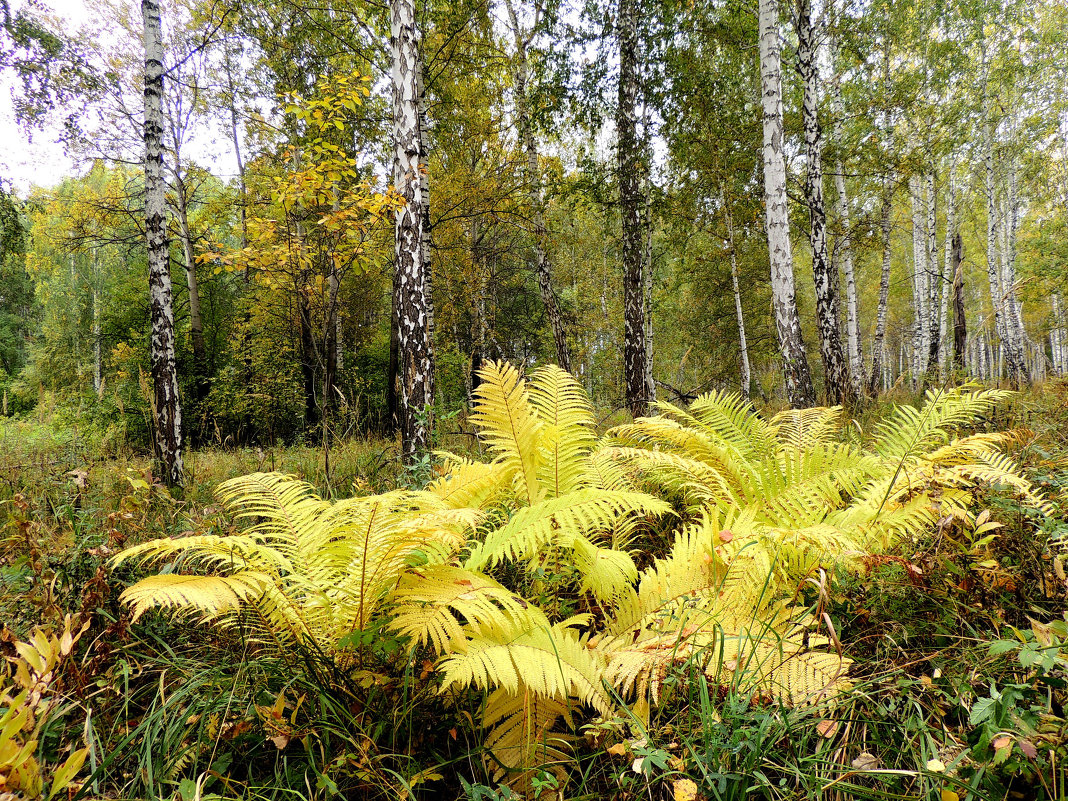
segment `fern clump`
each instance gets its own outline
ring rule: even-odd
[[[378,613],[403,572],[414,562],[446,559],[460,549],[483,515],[477,508],[453,508],[438,493],[398,491],[330,503],[320,498],[309,484],[285,475],[258,473],[224,482],[217,490],[218,498],[237,519],[252,522],[241,534],[205,534],[153,540],[121,552],[112,562],[116,565],[134,558],[169,562],[174,571],[146,578],[125,590],[121,599],[132,606],[135,619],[153,606],[228,628],[241,621],[273,643],[301,642],[331,654],[348,635],[366,628]],[[199,569],[198,575],[172,572],[186,568]]]
[[[843,436],[839,408],[786,411],[766,420],[734,394],[704,394],[688,409],[660,402],[660,416],[638,419],[598,437],[591,403],[574,377],[552,366],[524,376],[504,363],[484,367],[471,418],[487,451],[486,462],[444,454],[444,471],[422,490],[402,490],[328,503],[294,477],[257,473],[221,484],[217,494],[245,530],[157,540],[130,548],[115,558],[164,561],[168,571],[133,584],[122,596],[137,617],[154,606],[225,627],[241,623],[274,644],[304,643],[349,668],[346,646],[356,632],[388,631],[415,651],[432,650],[440,692],[454,698],[481,693],[485,752],[498,777],[524,787],[537,764],[561,764],[581,716],[614,716],[621,702],[641,721],[664,699],[666,680],[682,664],[718,683],[794,704],[822,703],[844,687],[851,661],[819,633],[820,621],[795,602],[798,585],[815,570],[916,534],[947,515],[966,517],[977,488],[1000,483],[1040,506],[1030,485],[1002,451],[1005,434],[961,434],[1005,397],[1000,391],[964,389],[929,394],[922,408],[898,407],[869,437]],[[641,529],[672,524],[666,549],[634,559]],[[682,499],[681,516],[666,498]]]
[[[755,524],[750,542],[766,551],[777,572],[794,585],[816,566],[882,550],[900,538],[917,535],[945,516],[967,517],[976,489],[1005,484],[1038,509],[1046,508],[1011,459],[1001,451],[1009,436],[1001,433],[960,434],[1010,395],[1002,390],[957,388],[927,393],[922,407],[898,406],[868,439],[842,437],[839,407],[784,411],[766,421],[738,396],[727,392],[702,395],[687,411],[664,401],[656,405],[662,415],[638,420],[609,431],[610,453],[636,477],[683,495],[693,510],[724,504],[752,517]]]

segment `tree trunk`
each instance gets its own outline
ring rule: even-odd
[[[529,69],[527,49],[535,30],[525,33],[522,29],[515,11],[513,0],[505,0],[508,18],[516,46],[515,71],[516,119],[520,144],[525,152],[525,178],[531,210],[532,231],[534,242],[535,272],[543,305],[553,338],[558,365],[568,372],[572,371],[570,351],[562,316],[552,282],[552,267],[546,247],[547,234],[544,203],[541,186],[541,174],[528,93]]]
[[[822,132],[818,116],[819,90],[819,71],[817,61],[816,32],[813,25],[810,0],[798,0],[797,27],[798,39],[797,66],[804,85],[803,102],[803,123],[807,163],[805,191],[810,223],[809,238],[812,251],[812,262],[821,357],[825,374],[827,396],[833,404],[848,404],[852,398],[852,386],[840,335],[840,318],[836,276],[832,275],[832,268],[828,254],[822,166]]]
[[[202,400],[208,392],[207,374],[207,355],[203,322],[200,305],[199,286],[193,249],[192,236],[188,216],[188,203],[184,181],[180,176],[178,165],[175,165],[175,189],[179,222],[179,235],[182,247],[184,269],[189,298],[189,306],[191,341],[194,357],[194,383],[197,400]]]
[[[183,481],[181,411],[176,371],[173,302],[166,227],[166,212],[162,149],[163,121],[163,51],[159,0],[142,0],[145,55],[145,105],[144,128],[145,156],[145,221],[148,258],[151,325],[151,368],[154,390],[155,453],[160,475],[169,486],[180,486]]]
[[[397,314],[399,371],[400,375],[398,406],[402,437],[403,456],[408,463],[429,446],[429,417],[433,396],[432,305],[424,242],[425,214],[424,186],[420,176],[421,146],[419,90],[421,66],[413,0],[391,0],[394,165],[394,186],[405,202],[395,213],[395,279],[398,295]]]
[[[1016,291],[1016,274],[1017,238],[1019,215],[1016,169],[1009,158],[1008,190],[1006,199],[1004,265],[1004,277],[1003,288],[1006,294],[1006,303],[1010,318],[1014,351],[1019,355],[1020,378],[1023,383],[1030,384],[1032,372],[1028,365],[1026,357],[1029,341],[1023,320],[1022,307]]]
[[[947,339],[949,324],[949,305],[956,274],[953,259],[954,240],[956,233],[956,199],[953,169],[951,164],[947,176],[946,230],[945,237],[945,256],[941,286],[941,296],[939,306],[939,322],[938,333],[940,344],[938,363],[940,375],[945,376],[949,352]]]
[[[1010,385],[1017,386],[1026,379],[1026,369],[1022,363],[1022,355],[1016,350],[1016,337],[1012,317],[1006,301],[1010,299],[1007,287],[1002,286],[999,273],[997,253],[998,229],[995,171],[994,164],[995,130],[988,90],[984,89],[984,171],[987,206],[987,270],[997,335],[1004,347],[1004,359]]]
[[[963,259],[963,240],[960,233],[954,232],[952,239],[952,253],[951,268],[953,276],[953,358],[955,370],[964,370],[964,356],[967,339],[967,334],[964,302]]]
[[[853,393],[859,395],[863,389],[863,359],[860,341],[858,304],[851,233],[851,218],[843,165],[840,158],[835,161],[835,183],[837,212],[842,229],[842,236],[838,246],[845,278],[847,311],[846,322],[847,349]],[[832,85],[832,110],[834,115],[833,132],[836,141],[841,145],[842,137],[842,127],[841,122],[844,117],[844,105],[838,80],[836,75]],[[835,50],[832,41],[831,55],[833,67]]]
[[[891,220],[893,187],[891,176],[886,176],[883,181],[883,194],[881,208],[882,263],[876,329],[872,346],[872,370],[869,381],[869,394],[874,398],[878,393],[878,383],[881,372],[880,368],[885,346],[891,262]]]
[[[390,343],[387,382],[386,413],[383,423],[383,433],[387,436],[395,435],[400,426],[399,385],[400,378],[399,339],[399,327],[400,285],[397,279],[396,270],[394,271],[391,294],[390,327]]]
[[[1066,352],[1065,331],[1061,314],[1061,294],[1053,293],[1052,303],[1053,307],[1053,327],[1050,333],[1050,342],[1053,348],[1053,374],[1060,376],[1065,374],[1065,356]]]
[[[653,301],[653,274],[652,241],[653,237],[652,216],[652,184],[649,169],[649,160],[647,157],[644,161],[644,199],[642,223],[645,232],[643,258],[643,300],[645,367],[645,389],[647,402],[651,403],[656,401],[656,388],[653,370],[653,338],[654,334],[652,313]],[[648,154],[650,145],[647,138],[644,146]],[[648,120],[646,114],[645,129],[648,135]]]
[[[936,220],[936,201],[934,175],[930,173],[926,177],[925,193],[926,209],[927,274],[928,296],[926,300],[928,329],[926,340],[928,347],[924,357],[924,385],[928,386],[936,380],[941,349],[940,328],[940,298],[944,293],[945,278],[938,271],[938,254]]]
[[[722,201],[724,208],[728,234],[728,245],[730,253],[732,285],[739,336],[740,354],[740,383],[742,396],[747,402],[750,398],[751,372],[738,274],[737,258],[734,233],[733,218],[729,205]]]
[[[618,177],[622,231],[622,248],[624,304],[624,379],[626,404],[632,416],[637,417],[647,414],[645,330],[644,312],[643,251],[640,208],[641,202],[639,180],[641,155],[639,151],[636,109],[638,85],[638,41],[636,0],[619,0],[617,26],[620,66],[616,119],[617,137]]]
[[[338,294],[340,286],[340,280],[336,264],[331,264],[328,277],[327,304],[323,335],[325,362],[323,389],[323,400],[324,414],[328,420],[327,410],[335,410],[337,406],[337,373],[341,366],[339,356],[341,346],[340,339],[340,319],[338,311]]]
[[[928,298],[927,279],[928,262],[924,224],[924,212],[922,202],[919,176],[912,176],[909,180],[913,253],[913,273],[912,277],[913,303],[912,351],[910,361],[910,373],[914,380],[918,379],[925,366],[928,347],[929,325],[927,317]]]
[[[307,277],[302,270],[295,275],[295,289],[298,307],[301,370],[305,404],[305,425],[309,428],[314,427],[320,420],[321,405],[318,398],[317,375],[317,367],[319,363],[319,355],[312,322],[312,314],[306,289]]]
[[[99,259],[98,248],[94,246],[92,250],[92,324],[93,346],[93,386],[98,398],[102,397],[103,390],[102,365],[101,316]]]
[[[779,347],[783,360],[786,391],[790,404],[796,408],[813,406],[814,394],[797,308],[789,227],[785,161],[783,151],[783,121],[778,0],[759,0],[759,37],[762,107],[764,187],[773,307]]]

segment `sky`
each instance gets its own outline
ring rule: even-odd
[[[62,146],[56,143],[57,131],[48,129],[34,132],[32,139],[15,123],[11,94],[12,80],[9,74],[0,73],[0,176],[10,181],[20,195],[26,195],[31,186],[35,185],[47,187],[55,184],[64,176],[74,171],[75,166],[66,155]],[[48,0],[48,5],[56,16],[73,30],[88,21],[88,13],[83,0]],[[13,13],[26,4],[20,0],[11,3]]]

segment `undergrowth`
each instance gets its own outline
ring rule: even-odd
[[[114,567],[114,555],[135,544],[195,532],[231,537],[242,527],[214,493],[219,483],[247,473],[275,471],[302,476],[324,499],[363,496],[447,479],[457,459],[420,465],[420,476],[398,469],[394,444],[370,440],[335,444],[328,477],[319,448],[199,452],[189,458],[190,480],[179,497],[152,479],[147,460],[105,442],[44,423],[0,421],[0,651],[11,658],[39,624],[60,635],[68,613],[89,626],[48,682],[56,701],[42,721],[34,753],[46,780],[73,754],[85,750],[84,764],[63,792],[68,798],[406,798],[764,799],[839,798],[1021,799],[1065,797],[1068,727],[1064,707],[1068,662],[1064,553],[1068,550],[1068,389],[1049,383],[992,410],[970,430],[1012,431],[1007,447],[1048,507],[1041,509],[997,481],[978,484],[962,514],[944,514],[845,565],[815,556],[780,589],[813,623],[805,637],[842,651],[850,675],[834,699],[802,704],[762,687],[724,657],[713,639],[657,662],[655,700],[637,705],[634,686],[605,684],[606,706],[572,705],[558,724],[540,729],[520,780],[491,755],[482,721],[493,690],[448,682],[450,653],[414,643],[384,615],[343,637],[338,650],[313,638],[271,642],[254,619],[239,616],[229,628],[193,625],[150,610],[135,621],[119,594],[153,571],[129,561]],[[592,636],[609,620],[612,600],[583,590],[586,573],[558,545],[488,563],[486,576],[557,620],[587,614]],[[626,531],[636,576],[669,551],[678,527],[700,521],[697,485],[672,480],[660,490],[675,516],[649,516]],[[557,490],[537,494],[508,477],[518,496],[483,506],[479,539],[515,519],[517,511],[550,501]],[[887,410],[867,412],[852,429],[870,435]],[[633,473],[634,489],[654,491],[657,475]],[[464,446],[468,458],[494,457],[491,443],[484,451]],[[726,543],[745,536],[744,524],[732,525]],[[164,561],[164,574],[180,572],[182,564]]]

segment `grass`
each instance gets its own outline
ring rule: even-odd
[[[326,495],[343,496],[404,485],[414,478],[397,465],[395,444],[371,438],[339,442],[331,449],[329,474],[320,447],[208,449],[187,454],[187,487],[174,496],[152,479],[149,459],[101,436],[47,420],[0,420],[0,622],[0,653],[11,654],[7,641],[72,611],[94,622],[54,685],[60,699],[38,748],[43,761],[52,764],[77,741],[91,746],[80,797],[196,799],[393,798],[509,798],[509,791],[491,782],[474,730],[479,697],[447,705],[435,688],[432,666],[399,646],[359,671],[342,670],[318,654],[294,651],[284,658],[269,655],[250,639],[148,615],[135,625],[117,602],[118,593],[137,577],[127,569],[110,571],[106,559],[128,543],[190,530],[226,530],[231,524],[215,506],[212,487],[228,478],[260,469],[301,475]],[[980,504],[1002,525],[995,540],[980,547],[945,530],[934,530],[869,563],[862,574],[841,572],[830,579],[827,596],[805,599],[820,605],[855,665],[852,690],[838,706],[790,708],[743,690],[705,681],[694,664],[677,667],[670,696],[645,727],[629,719],[585,720],[564,792],[547,771],[534,784],[546,788],[541,797],[640,799],[726,799],[1065,799],[1068,752],[1068,637],[1041,625],[1064,617],[1067,585],[1062,560],[1068,533],[1061,510],[1068,502],[1068,384],[1049,384],[1021,397],[990,424],[1018,431],[1018,455],[1059,511],[1045,520],[991,488]],[[461,451],[471,443],[462,434],[446,444]]]

